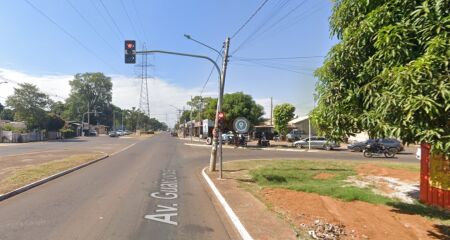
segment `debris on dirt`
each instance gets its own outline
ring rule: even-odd
[[[371,175],[367,176],[352,176],[345,180],[353,185],[361,188],[372,187],[372,190],[376,193],[388,197],[397,199],[405,203],[411,204],[415,202],[415,197],[418,197],[419,187],[418,183],[412,183],[401,181],[397,178],[380,176],[374,176]]]
[[[340,239],[344,236],[346,235],[345,230],[345,226],[342,224],[334,224],[325,222],[318,219],[317,219],[311,227],[312,230],[309,230],[308,233],[313,239],[328,240],[336,240]]]

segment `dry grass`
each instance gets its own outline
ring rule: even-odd
[[[82,154],[72,155],[65,158],[59,160],[55,160],[41,164],[35,165],[30,165],[17,169],[9,176],[4,179],[0,182],[0,195],[23,186],[60,172],[82,164],[96,159],[105,155],[101,153],[93,153],[91,154]]]

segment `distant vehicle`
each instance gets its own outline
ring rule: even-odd
[[[171,134],[171,136],[176,137],[178,136],[178,133],[176,131],[172,131]]]
[[[97,136],[97,131],[95,130],[89,130],[89,132],[88,136]]]
[[[124,136],[125,135],[124,131],[120,130],[118,130],[115,132],[119,135],[117,136]]]
[[[119,137],[119,134],[115,131],[111,131],[109,134],[110,137]]]
[[[391,158],[395,157],[396,151],[398,151],[394,148],[389,148],[391,149],[386,148],[382,143],[381,145],[381,141],[376,141],[366,145],[363,151],[363,156],[366,157],[370,158],[374,156],[379,156],[383,155],[387,158]]]
[[[331,150],[340,147],[340,145],[332,141],[330,141],[323,137],[317,137],[313,136],[315,137],[307,138],[294,142],[293,145],[298,148],[305,148],[309,147],[310,144],[311,148],[321,148],[327,150]]]
[[[404,151],[404,147],[401,143],[401,142],[396,139],[380,139],[380,143],[386,147],[384,148],[391,150],[395,150],[397,154],[399,152]],[[371,139],[364,141],[360,142],[356,142],[348,145],[347,149],[357,152],[362,152],[367,145],[369,144],[373,144],[375,141],[375,139]]]
[[[227,143],[232,144],[234,139],[234,135],[233,132],[229,131],[228,133],[223,133],[222,135],[222,139],[223,143]]]
[[[286,137],[289,142],[293,142],[301,139],[305,137],[306,137],[306,136],[305,132],[297,129],[294,129],[286,135]]]

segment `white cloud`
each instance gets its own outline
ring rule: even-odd
[[[201,87],[187,88],[183,88],[162,79],[156,78],[148,79],[150,107],[151,116],[165,122],[167,118],[168,125],[172,127],[176,120],[176,111],[171,105],[182,108],[191,97],[200,94]],[[4,104],[6,97],[13,94],[17,83],[21,83],[25,82],[34,84],[42,91],[50,95],[53,100],[62,100],[68,97],[70,92],[69,81],[73,79],[73,75],[66,75],[60,74],[36,76],[10,69],[0,68],[0,82],[5,80],[9,82],[5,84],[0,84],[0,101]],[[112,102],[119,107],[129,109],[132,107],[139,107],[140,85],[140,79],[121,75],[109,75],[113,83],[113,97]],[[203,94],[207,96],[218,96],[213,92]]]

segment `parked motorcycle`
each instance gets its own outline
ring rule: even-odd
[[[247,147],[247,141],[244,135],[241,134],[238,139],[238,146]]]
[[[395,157],[396,151],[393,149],[388,149],[386,148],[382,145],[373,144],[370,144],[366,145],[364,150],[363,151],[363,156],[369,158],[375,156],[379,156],[383,155],[387,158],[391,158]]]

